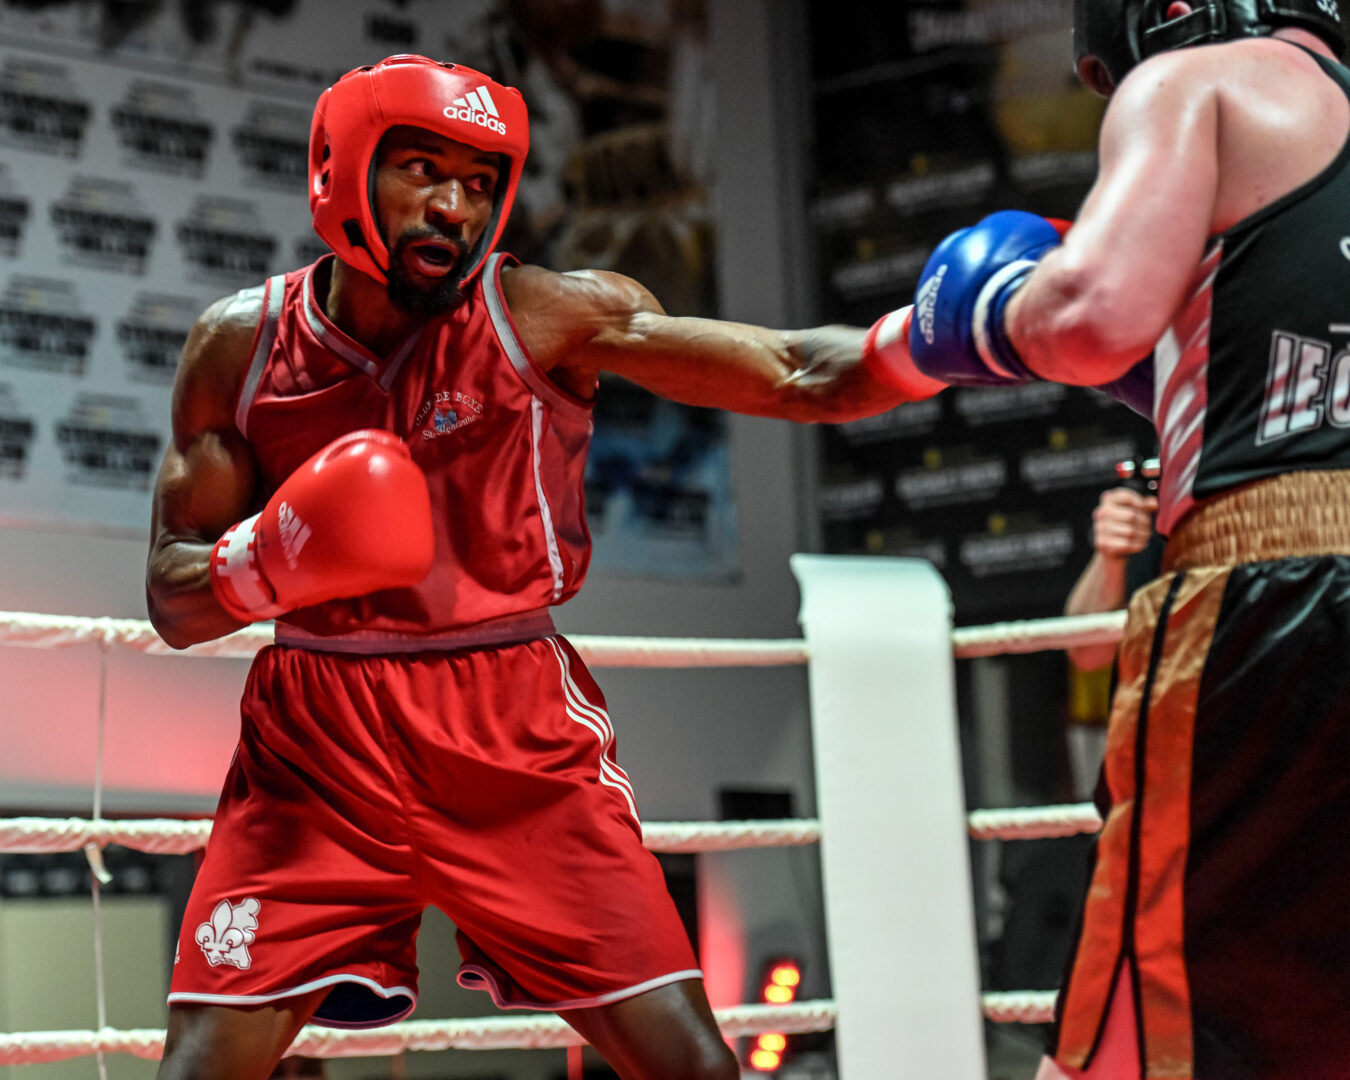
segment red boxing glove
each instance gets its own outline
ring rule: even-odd
[[[911,305],[892,312],[878,320],[870,329],[865,337],[862,355],[862,365],[876,382],[905,394],[910,401],[924,400],[934,396],[949,384],[929,376],[914,366],[910,353],[909,332],[913,309]]]
[[[331,599],[360,596],[378,590],[417,585],[433,565],[434,540],[426,478],[399,437],[382,430],[361,430],[341,436],[308,460],[281,484],[261,513],[230,527],[215,545],[210,562],[211,585],[221,606],[237,619],[250,623]]]

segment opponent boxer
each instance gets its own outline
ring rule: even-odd
[[[614,757],[614,732],[598,688],[548,615],[580,587],[589,558],[582,485],[598,372],[611,371],[678,401],[804,421],[847,420],[936,392],[943,384],[912,373],[899,392],[859,365],[864,332],[840,327],[794,332],[667,315],[639,283],[611,273],[554,274],[493,252],[516,191],[529,140],[522,97],[475,70],[402,55],[348,74],[320,97],[312,128],[310,197],[315,229],[336,254],[211,306],[189,336],[174,397],[173,437],[156,484],[147,588],[152,619],[165,640],[178,647],[220,636],[251,620],[277,618],[277,645],[258,654],[243,697],[241,737],[181,931],[161,1078],[265,1078],[303,1023],[372,1026],[407,1016],[417,995],[414,937],[425,905],[443,907],[459,930],[461,985],[487,990],[501,1006],[556,1009],[627,1078],[732,1078],[739,1070],[712,1019],[693,954],[655,860],[643,847],[633,787]]]
[[[1080,76],[1111,99],[1100,135],[1100,175],[1068,235],[1029,214],[1001,213],[948,238],[933,254],[920,281],[908,351],[891,339],[887,359],[907,377],[912,369],[952,383],[1016,382],[1036,377],[1083,385],[1106,384],[1155,419],[1163,458],[1157,527],[1168,536],[1163,576],[1131,600],[1104,766],[1109,799],[1053,1046],[1039,1076],[1187,1080],[1343,1080],[1350,1072],[1350,853],[1343,834],[1350,823],[1350,559],[1350,320],[1350,74],[1336,62],[1347,39],[1334,0],[1210,0],[1193,3],[1078,0],[1075,28]]]

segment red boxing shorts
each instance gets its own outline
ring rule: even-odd
[[[172,976],[170,1004],[255,1005],[331,986],[313,1022],[338,1027],[370,1027],[401,1019],[415,1007],[418,974],[414,943],[423,909],[432,903],[447,913],[458,929],[461,986],[486,990],[502,1008],[576,1009],[605,1004],[701,974],[656,859],[643,846],[632,786],[614,759],[614,736],[601,694],[569,643],[557,636],[465,652],[357,656],[273,646],[257,655],[244,693],[240,744],[228,773],[209,844],[186,910]]]

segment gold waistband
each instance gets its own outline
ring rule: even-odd
[[[1225,566],[1289,557],[1350,553],[1350,470],[1294,471],[1244,485],[1197,503],[1169,535],[1164,558],[1165,572],[1204,566]]]

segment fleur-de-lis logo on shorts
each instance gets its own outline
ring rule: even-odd
[[[199,925],[195,932],[195,941],[201,947],[211,967],[227,964],[243,970],[250,968],[252,960],[247,946],[255,941],[260,901],[248,897],[236,906],[227,899],[221,900],[213,910],[210,920]]]

